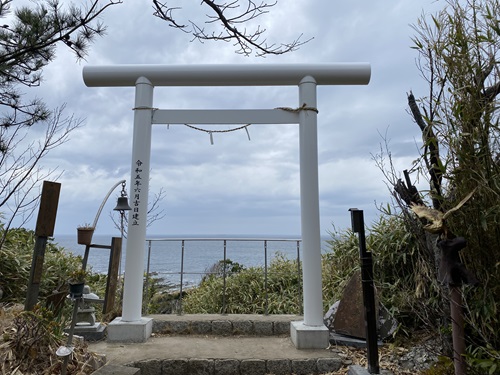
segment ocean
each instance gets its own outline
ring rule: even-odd
[[[236,236],[232,235],[200,236],[155,236],[147,237],[144,246],[145,250],[144,271],[148,271],[148,257],[149,259],[149,272],[154,273],[173,285],[179,285],[181,278],[181,265],[183,269],[183,286],[193,286],[198,284],[206,273],[207,269],[224,258],[224,239],[226,239],[226,259],[236,262],[246,267],[261,266],[268,264],[279,254],[288,259],[302,258],[302,244],[299,237],[287,236]],[[109,260],[109,249],[90,248],[88,265],[95,273],[107,273]],[[72,235],[61,235],[54,238],[54,242],[65,248],[67,252],[83,256],[86,246],[77,244],[76,233]],[[93,238],[93,244],[106,245],[111,245],[111,236],[95,234]],[[122,251],[121,272],[124,273],[125,263],[126,240],[124,240]],[[322,241],[322,252],[328,251],[327,241],[330,237],[324,237]],[[182,242],[184,238],[184,257],[182,257]]]

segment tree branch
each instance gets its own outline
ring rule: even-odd
[[[417,104],[412,92],[410,91],[408,98],[408,103],[414,119],[421,130],[424,144],[424,151],[423,155],[431,180],[431,187],[433,191],[432,199],[434,208],[439,210],[441,208],[442,188],[442,176],[443,172],[441,168],[442,163],[439,156],[439,146],[437,138],[434,133],[432,127],[432,123],[426,123]]]
[[[493,85],[485,89],[484,93],[483,94],[483,98],[488,102],[492,102],[495,98],[496,96],[500,94],[500,81],[498,82],[497,82]]]
[[[202,0],[202,3],[209,7],[214,15],[207,15],[209,20],[205,24],[210,24],[220,21],[222,25],[222,31],[206,31],[205,28],[190,20],[191,28],[182,23],[178,23],[171,13],[181,8],[169,7],[168,5],[157,0],[153,0],[154,15],[168,22],[173,27],[192,34],[194,38],[202,42],[206,40],[217,40],[229,42],[232,41],[237,48],[236,52],[243,55],[248,56],[254,51],[256,56],[275,55],[279,55],[297,50],[300,46],[310,41],[312,38],[301,42],[302,34],[290,43],[281,43],[278,45],[274,43],[268,44],[267,39],[260,39],[267,30],[261,28],[259,24],[253,31],[249,31],[245,28],[242,30],[238,29],[236,25],[243,24],[255,19],[263,14],[268,13],[267,9],[276,5],[276,2],[272,3],[261,2],[258,6],[253,0],[237,0],[227,3],[218,4],[212,0]],[[246,1],[246,6],[244,11],[231,16],[229,13],[239,8],[241,1]]]

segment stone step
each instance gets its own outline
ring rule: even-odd
[[[292,315],[267,315],[237,314],[224,315],[212,314],[203,314],[181,315],[163,314],[165,315],[151,315],[150,318],[153,318],[153,332],[163,334],[187,335],[191,334],[198,335],[207,335],[230,336],[234,335],[265,336],[286,335],[290,333],[290,322],[303,320],[302,316]]]
[[[141,370],[140,375],[249,375],[264,375],[268,374],[277,375],[299,375],[326,374],[339,370],[341,366],[341,360],[334,358],[284,359],[214,359],[185,358],[183,359],[148,360],[132,363],[129,365]]]
[[[342,361],[338,355],[327,349],[299,350],[295,348],[289,337],[269,336],[262,337],[240,336],[232,336],[164,335],[155,335],[144,343],[111,343],[104,341],[89,344],[89,349],[96,353],[106,355],[107,363],[113,365],[125,365],[141,369],[141,375],[191,375],[195,374],[204,375],[260,375],[269,374],[282,375],[319,374],[332,372],[337,370],[341,367]]]
[[[92,375],[141,375],[141,370],[140,368],[118,365],[104,365],[104,366],[93,372]]]
[[[328,348],[303,350],[296,349],[290,338],[290,321],[300,321],[303,317],[292,315],[276,315],[272,316],[250,315],[153,315],[153,336],[143,343],[120,343],[103,341],[88,344],[93,352],[106,355],[108,364],[119,366],[124,365],[141,369],[141,375],[194,375],[258,375],[271,374],[280,375],[321,374],[336,371],[342,366],[342,359]]]

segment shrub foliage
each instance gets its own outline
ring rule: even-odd
[[[34,231],[21,228],[7,230],[5,242],[0,248],[0,287],[3,291],[2,302],[24,303],[27,291],[33,254],[36,238]],[[39,300],[43,300],[55,292],[67,291],[68,287],[67,283],[69,276],[82,267],[82,258],[65,251],[63,247],[49,240],[46,246],[42,276],[39,293]],[[91,272],[87,272],[86,283],[90,285],[93,292],[99,295],[104,296],[106,280],[106,275],[95,274]],[[4,230],[0,225],[0,232]]]
[[[285,313],[292,314],[300,313],[302,302],[299,298],[302,286],[300,275],[297,271],[297,261],[289,260],[279,254],[271,263],[268,268],[267,289],[263,267],[237,268],[238,272],[229,273],[225,278],[219,273],[211,274],[205,277],[197,288],[188,293],[183,302],[183,308],[186,313],[216,313],[245,314],[281,314]]]
[[[17,302],[24,303],[26,296],[27,289],[30,273],[33,251],[35,244],[36,237],[34,231],[21,228],[17,228],[8,230],[3,246],[0,249],[0,259],[2,259],[0,266],[0,286],[4,293],[2,301],[7,302]],[[64,249],[49,240],[46,247],[42,281],[40,285],[40,298],[44,298],[56,291],[65,291],[69,274],[81,267],[81,258],[64,252]]]

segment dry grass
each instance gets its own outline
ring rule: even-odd
[[[55,375],[61,373],[62,360],[55,354],[58,347],[65,344],[65,338],[57,335],[52,331],[55,323],[46,321],[35,314],[29,315],[23,312],[23,306],[18,304],[0,306],[0,331],[2,335],[0,339],[0,375]],[[89,351],[83,340],[74,340],[74,349],[67,366],[67,375],[89,375],[104,364],[101,357]]]
[[[408,352],[408,349],[401,347],[392,347],[388,345],[384,345],[378,349],[379,361],[379,366],[381,370],[388,370],[395,375],[405,375],[416,374],[415,370],[406,370],[401,368],[397,361],[398,358]],[[332,346],[330,349],[341,357],[343,361],[342,366],[339,370],[328,374],[329,375],[343,375],[348,374],[349,365],[359,365],[365,368],[368,367],[366,349],[364,348],[355,348],[344,346]]]

